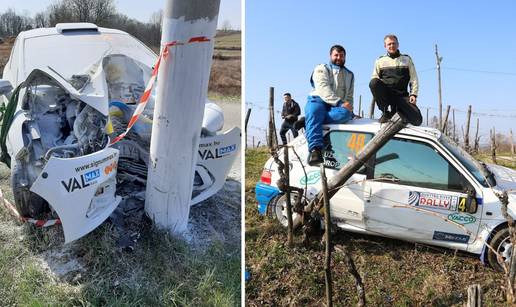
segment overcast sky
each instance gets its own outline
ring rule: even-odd
[[[153,13],[165,7],[165,0],[148,0],[144,1],[130,0],[114,0],[115,4],[119,12],[143,22],[147,22]],[[13,8],[19,13],[26,14],[30,16],[34,16],[34,14],[45,10],[48,6],[57,1],[47,0],[0,0],[0,12],[4,12],[9,8]],[[229,21],[233,29],[241,29],[241,0],[221,0],[218,22],[219,26],[225,21]]]

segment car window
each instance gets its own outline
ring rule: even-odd
[[[400,184],[428,188],[458,191],[463,192],[467,186],[467,181],[449,162],[430,145],[425,143],[410,140],[392,139],[377,152],[374,171],[374,180],[393,182]]]
[[[372,138],[372,134],[359,132],[339,131],[333,131],[325,136],[324,141],[325,141],[323,154],[325,167],[335,169],[339,169],[348,162],[349,159],[357,155],[362,149]],[[357,173],[365,174],[366,167],[362,167]]]

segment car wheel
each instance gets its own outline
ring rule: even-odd
[[[504,271],[503,267],[505,262],[508,267],[512,254],[512,244],[510,240],[510,236],[508,227],[501,229],[495,234],[490,242],[490,246],[495,250],[488,248],[487,253],[487,258],[489,263],[491,267],[498,271]],[[497,252],[500,256],[498,258]]]
[[[283,227],[288,227],[288,223],[286,203],[286,195],[284,194],[278,198],[275,204],[274,210],[276,218],[280,223]],[[300,214],[293,212],[292,211],[293,229],[296,229],[301,223],[301,218],[302,218]],[[297,193],[291,193],[291,204],[294,204],[297,200]]]
[[[15,206],[21,216],[26,217],[37,218],[41,216],[44,212],[48,210],[48,206],[46,201],[38,195],[30,191],[25,177],[23,168],[17,163],[12,163],[11,174],[11,185],[13,193]]]

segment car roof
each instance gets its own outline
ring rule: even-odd
[[[26,39],[43,36],[54,35],[61,35],[63,30],[72,30],[76,33],[79,33],[81,30],[86,32],[91,31],[94,29],[101,33],[120,34],[124,34],[129,35],[129,34],[120,30],[98,27],[94,24],[90,23],[63,23],[55,25],[57,27],[47,28],[40,28],[19,32],[18,38],[22,39]]]
[[[107,54],[123,54],[149,67],[155,63],[157,55],[146,45],[126,32],[114,29],[102,28],[90,23],[61,23],[52,28],[40,28],[22,32],[18,35],[16,44],[13,48],[9,63],[4,69],[4,78],[9,79],[14,87],[24,80],[35,69],[50,66],[66,78],[70,78],[74,74],[83,73]]]
[[[345,124],[337,124],[323,125],[326,129],[333,130],[344,130],[366,132],[376,134],[384,124],[380,124],[377,120],[363,118],[351,120]],[[409,124],[398,133],[399,134],[421,137],[431,138],[436,140],[440,138],[441,132],[437,129],[428,127],[420,126],[414,126]]]

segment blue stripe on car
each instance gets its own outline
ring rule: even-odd
[[[279,189],[275,187],[260,182],[256,184],[255,191],[256,197],[258,204],[258,210],[261,215],[265,215],[267,212],[267,207],[270,202],[274,197],[280,193]]]

